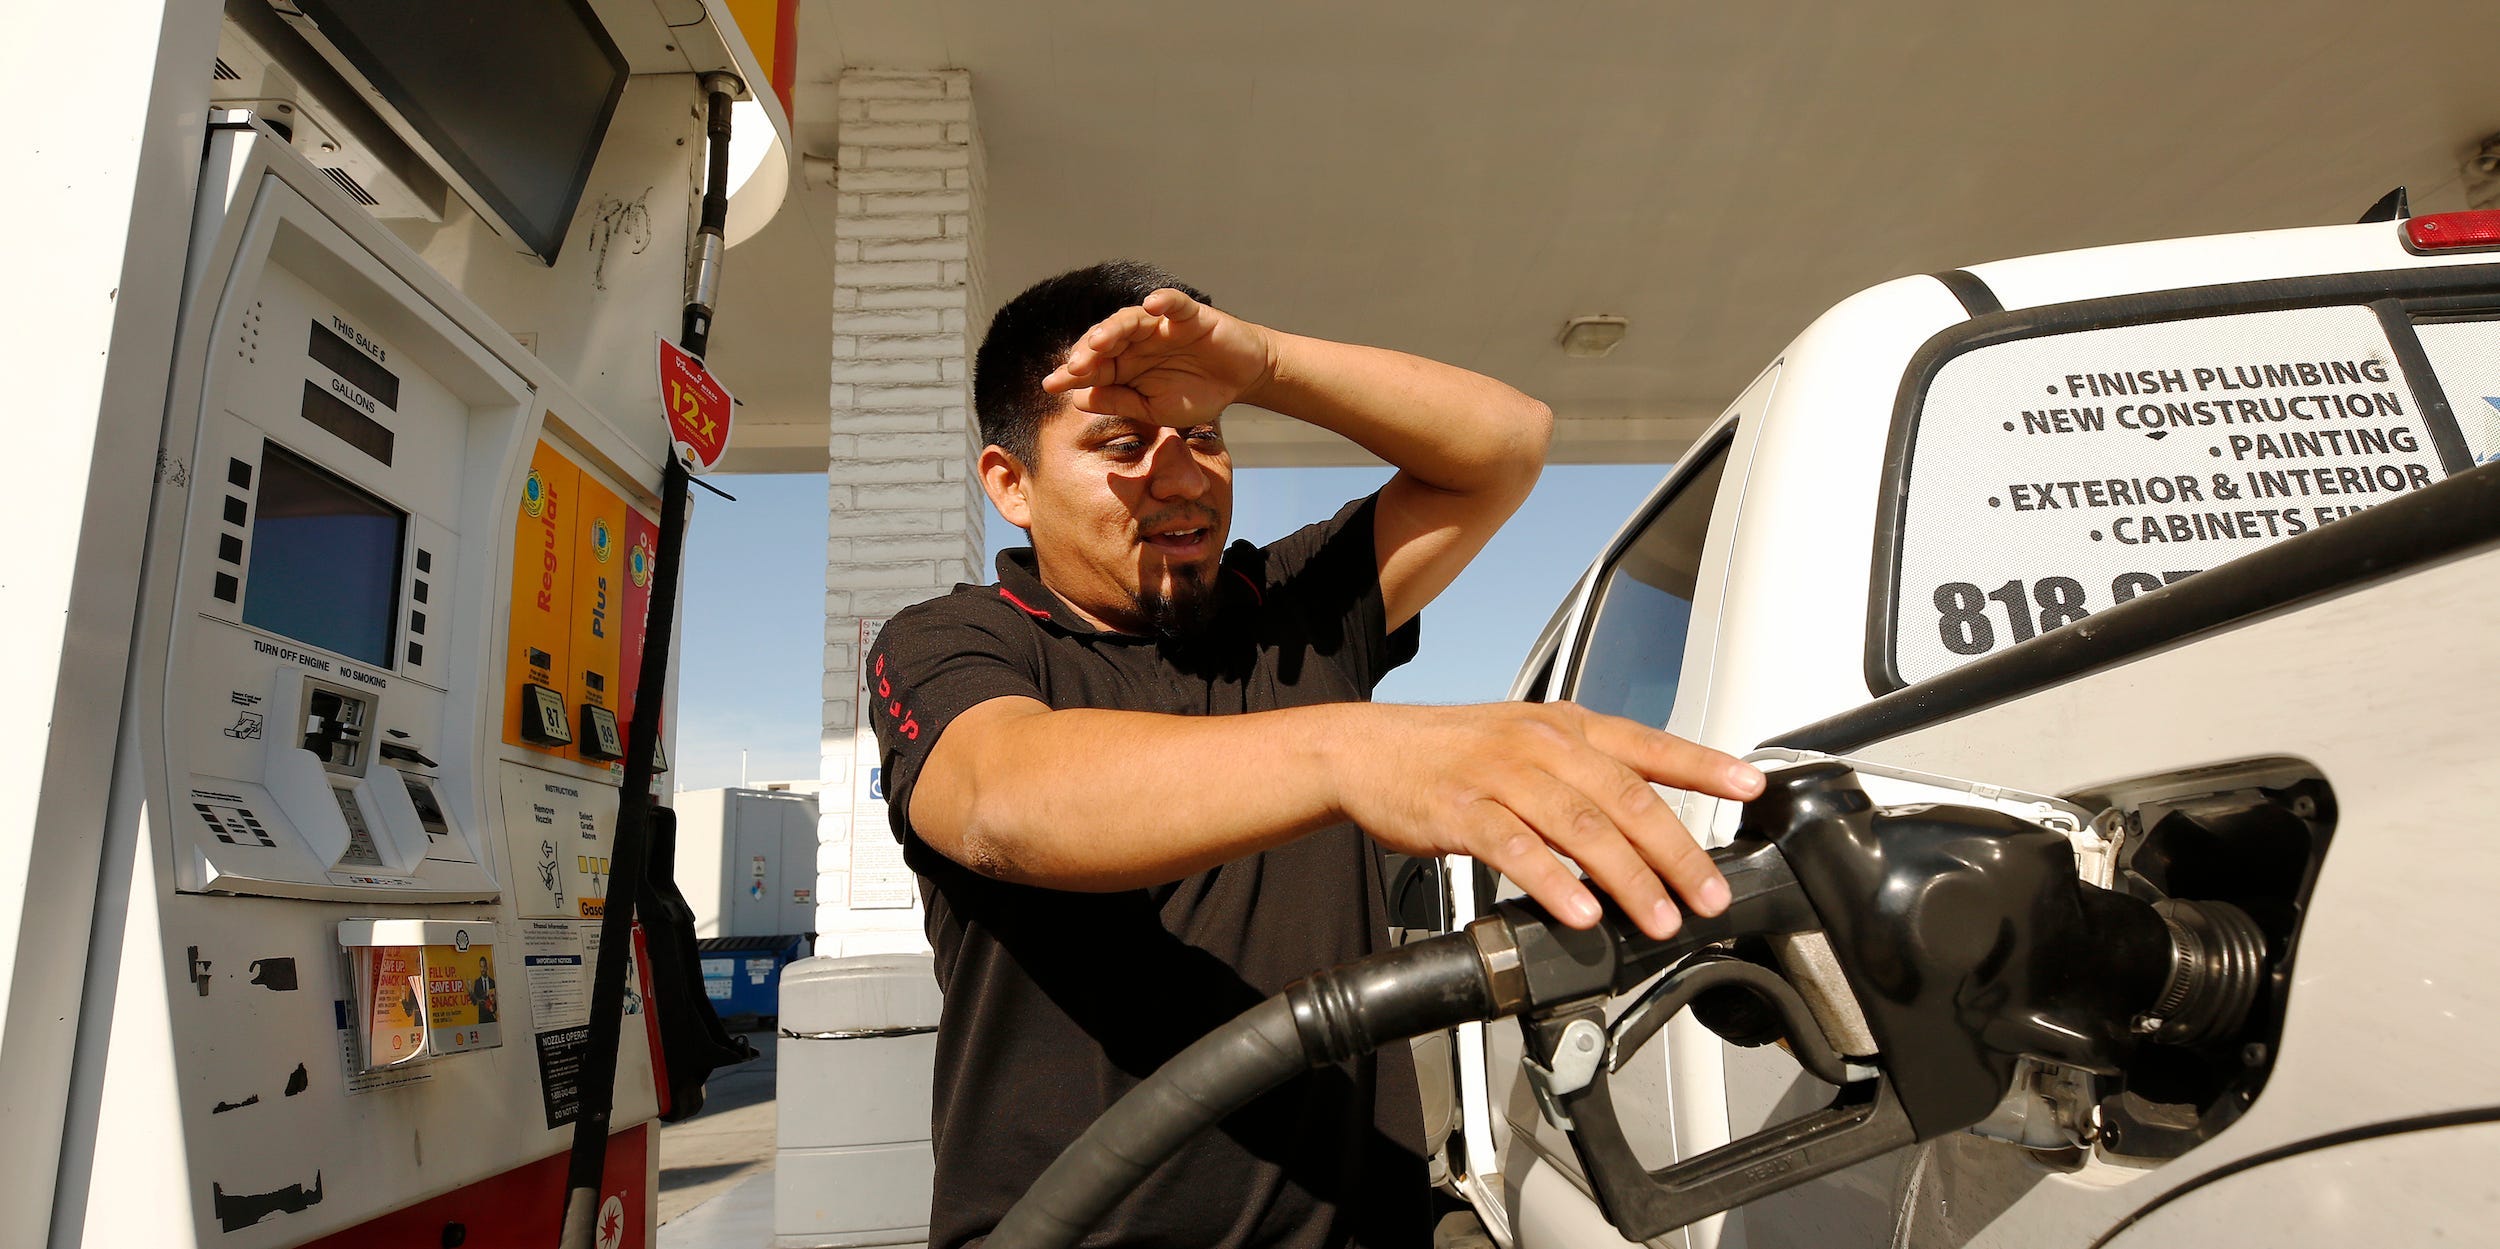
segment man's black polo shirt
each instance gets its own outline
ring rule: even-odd
[[[1368,698],[1379,677],[1414,656],[1416,624],[1386,634],[1373,535],[1373,499],[1263,548],[1234,543],[1218,571],[1220,609],[1204,633],[1180,643],[1095,631],[1042,586],[1027,548],[1001,555],[996,586],[965,586],[894,616],[872,647],[869,718],[878,736],[892,825],[920,879],[944,1003],[938,1035],[932,1119],[936,1160],[931,1249],[976,1244],[1060,1151],[1117,1099],[1189,1043],[1309,972],[1383,949],[1387,924],[1380,853],[1353,825],[1339,825],[1167,885],[1113,894],[1070,893],[997,882],[949,861],[913,836],[907,816],[920,765],[953,716],[988,699],[1021,694],[1053,706],[1215,716]],[[1113,1211],[1088,1246],[1409,1246],[1428,1242],[1428,1194],[1412,1055],[1395,1045],[1374,1059],[1301,1077],[1201,1137]],[[1149,786],[1189,774],[1190,758],[1144,756],[1091,760],[1105,804],[1136,800]]]

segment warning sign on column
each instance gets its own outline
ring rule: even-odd
[[[918,895],[915,875],[905,863],[900,846],[890,832],[876,738],[869,725],[868,709],[873,699],[895,697],[888,677],[873,670],[872,649],[884,619],[861,620],[858,631],[859,680],[856,688],[858,715],[852,772],[849,896],[850,909],[907,909],[915,904]]]
[[[1950,360],[1938,371],[1915,418],[1899,532],[1891,651],[1901,680],[1915,682],[2377,503],[2428,487],[2446,476],[2440,454],[2374,312],[2361,306],[2288,310],[2058,334],[1983,347]]]

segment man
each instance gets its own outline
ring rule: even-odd
[[[1381,949],[1387,927],[1378,847],[1416,854],[1473,853],[1582,927],[1599,909],[1566,855],[1654,934],[1677,925],[1670,888],[1703,914],[1726,906],[1726,885],[1648,785],[1651,780],[1742,799],[1760,790],[1760,775],[1732,758],[1569,705],[1420,708],[1368,704],[1376,680],[1415,653],[1418,612],[1453,580],[1531,490],[1551,432],[1547,409],[1499,382],[1406,355],[1288,335],[1229,316],[1160,270],[1114,262],[1043,281],[998,311],[975,364],[983,489],[1034,545],[1001,555],[995,587],[965,587],[896,615],[871,651],[871,722],[879,737],[894,828],[920,876],[944,999],[934,1083],[932,1246],[976,1244],[1066,1144],[1123,1093],[1190,1042],[1306,973]],[[1397,1047],[1373,1060],[1299,1079],[1202,1137],[1111,1214],[1089,1245],[1420,1246],[1430,1233],[1418,1099],[1410,1056]],[[1226,544],[1232,479],[1219,419],[1232,402],[1251,403],[1344,434],[1400,470],[1378,493],[1265,548]]]
[[[469,984],[470,997],[477,1010],[479,1023],[497,1022],[499,1003],[496,984],[492,976],[486,959],[482,957],[478,961],[477,974]]]

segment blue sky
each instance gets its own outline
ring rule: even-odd
[[[821,693],[824,485],[814,474],[716,478],[738,501],[727,502],[699,491],[688,542],[676,762],[678,788],[698,789],[738,783],[743,748],[751,782],[812,778],[817,769]],[[1382,701],[1458,704],[1504,697],[1529,645],[1577,576],[1664,474],[1664,465],[1549,466],[1529,502],[1459,580],[1425,613],[1419,657],[1387,678],[1377,693]],[[1386,481],[1387,469],[1240,469],[1236,478],[1233,536],[1264,543],[1319,518]],[[986,532],[992,551],[1022,543],[1022,534],[992,515]]]

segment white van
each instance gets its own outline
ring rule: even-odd
[[[1830,309],[1764,368],[1610,543],[1537,640],[1512,696],[1580,701],[1737,754],[1842,756],[1881,803],[1933,800],[2002,805],[2070,830],[2089,878],[2153,893],[2190,877],[2271,917],[2284,1008],[2229,1069],[2046,1073],[1989,1123],[1820,1178],[1649,1242],[1703,1247],[2022,1245],[2488,1243],[2500,1147],[2500,1067],[2487,1058],[2500,1013],[2500,912],[2488,900],[2500,852],[2500,512],[2500,448],[2500,211],[2407,218],[2385,208],[2360,225],[2154,242],[2008,260],[1877,285]],[[1522,1029],[1503,1020],[1455,1036],[1456,1114],[1439,1158],[1494,1240],[1511,1249],[1618,1246],[1567,1134],[1548,1122],[1521,1071]],[[1644,1167],[1693,1158],[1832,1100],[1781,1048],[1729,1045],[1686,1012],[1613,1078],[1615,1108]],[[1445,875],[1452,928],[1517,890],[1457,859]],[[1670,794],[1696,835],[1723,845],[1741,808],[1703,795]]]

